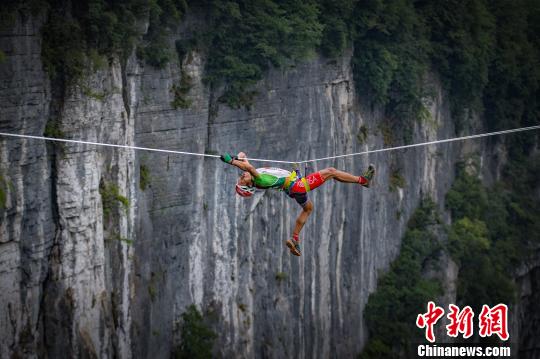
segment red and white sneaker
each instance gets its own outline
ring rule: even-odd
[[[364,172],[362,176],[360,176],[359,183],[363,186],[369,188],[370,186],[370,184],[374,176],[375,172],[375,168],[373,164],[371,164],[367,167],[369,168]]]
[[[285,243],[288,248],[289,248],[291,253],[296,256],[301,256],[300,246],[299,245],[298,241],[296,241],[292,239],[288,239]]]

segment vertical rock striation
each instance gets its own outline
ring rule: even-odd
[[[74,356],[109,357],[114,353],[128,358],[131,354],[129,331],[130,325],[129,248],[126,243],[115,239],[130,237],[133,230],[133,209],[125,213],[114,206],[110,210],[116,217],[105,224],[99,188],[101,182],[114,183],[126,197],[134,190],[133,153],[109,150],[85,145],[55,144],[32,140],[11,140],[3,138],[0,142],[0,168],[7,184],[7,207],[1,211],[0,270],[2,274],[0,288],[2,307],[0,318],[2,358],[13,355],[61,357],[69,353]],[[41,60],[41,18],[18,18],[12,30],[2,35],[2,48],[7,56],[6,62],[0,66],[2,79],[2,107],[0,129],[5,132],[41,135],[45,132],[53,136],[102,142],[129,143],[133,140],[133,124],[122,93],[129,88],[123,81],[123,68],[117,60],[113,60],[107,69],[87,76],[77,84],[68,88],[63,97],[58,97],[45,72]]]
[[[359,174],[372,162],[377,166],[377,178],[372,189],[331,182],[311,193],[316,208],[302,234],[304,242],[302,258],[291,257],[283,243],[291,233],[299,207],[282,193],[266,191],[246,200],[234,195],[234,185],[239,171],[216,160],[137,153],[139,161],[150,170],[152,180],[149,189],[139,193],[137,242],[135,246],[137,265],[135,286],[140,304],[134,318],[135,352],[168,354],[171,335],[185,307],[193,302],[218,316],[219,348],[223,356],[304,357],[325,357],[349,355],[360,352],[366,337],[362,314],[368,295],[375,289],[378,272],[386,268],[398,252],[406,221],[424,195],[441,200],[451,184],[454,163],[459,154],[459,147],[445,146],[414,149],[399,153],[370,155],[316,163],[300,170],[309,172],[332,166]],[[257,87],[258,95],[250,109],[232,110],[220,104],[202,83],[203,60],[199,54],[193,53],[180,64],[172,64],[162,72],[146,68],[139,74],[141,90],[136,115],[136,141],[138,145],[210,153],[246,151],[250,157],[294,160],[361,151],[384,146],[380,130],[381,114],[358,108],[348,55],[333,63],[318,58],[285,70],[273,70]],[[415,123],[414,142],[450,137],[454,130],[440,91],[431,105],[432,118],[429,123]],[[171,110],[170,88],[183,74],[189,74],[194,85],[188,96],[194,101],[189,110]],[[406,181],[405,187],[392,189],[389,182],[392,173],[399,173]],[[367,128],[367,141],[361,144],[357,137],[361,127]]]
[[[0,206],[0,304],[0,357],[6,358],[12,355],[35,356],[43,334],[42,317],[43,283],[49,271],[48,259],[57,230],[55,214],[55,202],[51,188],[52,169],[45,143],[28,140],[12,141],[1,138],[0,143],[0,175],[3,179],[2,187],[6,196],[5,206]],[[0,66],[0,129],[5,132],[30,134],[43,133],[49,109],[50,98],[49,83],[41,62],[41,38],[39,30],[44,19],[32,18],[24,22],[17,22],[10,32],[2,33],[0,37],[0,47],[6,55],[6,60]]]

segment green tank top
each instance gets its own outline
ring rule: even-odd
[[[268,188],[281,189],[285,182],[286,178],[290,176],[290,172],[282,169],[270,167],[266,167],[257,169],[259,176],[254,179],[254,184],[256,188],[263,189],[270,189]]]

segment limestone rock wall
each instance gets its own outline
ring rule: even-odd
[[[128,259],[131,248],[119,238],[132,237],[134,210],[121,211],[115,203],[109,210],[116,219],[104,223],[103,207],[99,190],[101,183],[117,188],[126,196],[134,199],[133,153],[77,144],[55,144],[32,140],[11,140],[3,138],[0,142],[0,170],[5,182],[7,201],[0,213],[0,259],[2,309],[0,314],[1,342],[1,357],[20,355],[25,357],[40,356],[46,353],[52,357],[61,357],[65,354],[110,357],[114,352],[123,357],[130,357],[130,284],[131,263]],[[129,86],[123,83],[123,69],[117,60],[113,60],[106,69],[88,76],[81,82],[67,89],[66,95],[58,99],[41,62],[41,18],[19,19],[12,31],[1,36],[2,48],[8,60],[0,66],[2,82],[2,107],[0,129],[5,132],[39,135],[49,131],[60,137],[102,142],[131,143],[133,138],[133,118],[129,115],[123,94]]]
[[[310,172],[331,166],[359,174],[372,162],[378,169],[373,188],[330,182],[309,194],[316,207],[302,234],[303,257],[291,257],[283,243],[291,233],[299,207],[282,193],[267,191],[246,200],[235,195],[233,186],[240,171],[213,159],[30,140],[0,139],[0,173],[8,185],[6,206],[0,212],[0,357],[65,356],[167,358],[178,345],[180,316],[188,305],[195,304],[211,319],[213,327],[219,334],[215,355],[226,357],[319,358],[356,356],[367,338],[362,313],[369,294],[376,289],[377,278],[398,253],[406,222],[423,196],[430,196],[440,204],[454,177],[454,163],[465,153],[491,151],[490,143],[451,144],[319,162],[302,171]],[[359,106],[363,95],[355,92],[349,54],[334,62],[317,58],[287,68],[271,71],[257,86],[258,95],[250,109],[232,110],[219,102],[220,89],[210,89],[203,84],[204,54],[193,52],[159,70],[141,63],[134,54],[125,63],[112,56],[105,68],[86,76],[60,97],[44,71],[40,56],[42,18],[19,19],[13,29],[0,35],[0,45],[8,59],[0,65],[0,131],[42,135],[49,122],[66,138],[213,154],[244,151],[251,157],[293,160],[355,152],[384,147],[383,113]],[[454,128],[444,95],[433,79],[438,90],[429,106],[431,119],[413,124],[413,143],[454,136]],[[190,108],[174,110],[172,87],[187,75],[191,77]],[[406,180],[403,188],[391,186],[391,179],[396,173]],[[149,175],[144,191],[141,187],[141,169]],[[454,265],[448,262],[448,279],[456,276]],[[104,200],[104,193],[112,193],[113,200]],[[357,136],[366,127],[367,137]]]

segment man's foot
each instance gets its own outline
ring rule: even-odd
[[[299,246],[298,242],[297,242],[292,239],[289,239],[285,242],[290,251],[293,255],[300,256],[301,256],[300,246]]]
[[[374,176],[375,172],[375,168],[373,164],[369,164],[368,168],[361,177],[360,182],[361,185],[365,187],[370,187],[370,183],[372,180]],[[362,182],[362,178],[366,180]]]

